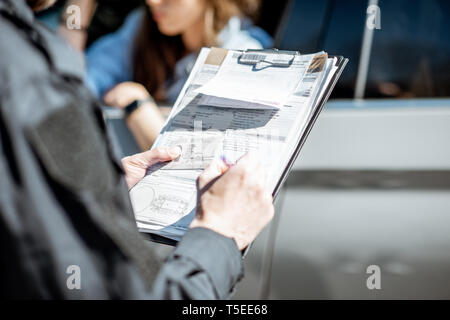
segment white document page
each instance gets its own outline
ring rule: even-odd
[[[296,87],[302,77],[305,70],[300,62],[303,60],[302,56],[296,55],[291,65],[287,68],[281,67],[273,67],[269,64],[265,67],[261,68],[257,68],[253,65],[238,63],[238,59],[241,54],[230,50],[224,60],[219,70],[212,80],[195,91],[208,96],[231,99],[257,104],[278,109],[283,105]],[[270,54],[259,54],[265,56]]]

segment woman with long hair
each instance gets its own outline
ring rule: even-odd
[[[103,99],[105,104],[126,109],[127,123],[141,149],[149,149],[162,127],[164,120],[156,104],[173,105],[192,68],[201,46],[215,46],[233,49],[257,49],[270,46],[272,40],[263,30],[252,25],[249,18],[255,16],[260,0],[146,0],[147,8],[142,8],[131,13],[119,30],[96,41],[87,51],[87,60],[88,70],[87,83],[98,97]]]

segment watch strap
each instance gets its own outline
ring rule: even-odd
[[[150,97],[149,98],[140,100],[135,100],[133,101],[124,108],[125,116],[126,117],[128,117],[144,103],[148,102],[152,102],[155,103],[154,99]]]

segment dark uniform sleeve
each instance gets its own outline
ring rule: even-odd
[[[107,145],[105,128],[100,109],[82,83],[83,69],[80,57],[61,40],[37,23],[24,0],[0,0],[0,11],[0,120],[0,283],[0,297],[12,298],[69,299],[225,299],[242,275],[242,258],[235,241],[207,229],[197,228],[188,231],[173,252],[164,263],[159,263],[151,244],[138,233],[120,164]],[[80,286],[71,286],[72,270],[80,270]]]
[[[195,228],[188,231],[173,253],[162,267],[154,284],[154,294],[157,298],[166,299],[223,299],[228,298],[234,285],[239,281],[243,274],[242,261],[242,256],[236,245],[235,241],[218,234],[208,229],[200,228]]]

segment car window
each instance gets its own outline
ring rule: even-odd
[[[397,0],[395,1],[380,1],[381,17],[381,29],[375,31],[372,46],[372,50],[366,89],[366,97],[397,97],[402,98],[425,97],[437,97],[450,96],[450,0]]]
[[[375,29],[374,33],[365,93],[366,98],[396,97],[401,98],[426,97],[441,97],[450,96],[450,37],[447,32],[450,28],[450,0],[399,0],[393,1],[379,0],[381,18],[380,29]],[[366,21],[367,1],[343,0],[318,0],[314,1],[299,0],[291,2],[276,39],[276,46],[282,49],[299,50],[304,54],[324,50],[331,54],[343,55],[350,60],[333,93],[331,98],[353,98],[358,68],[363,34]]]

